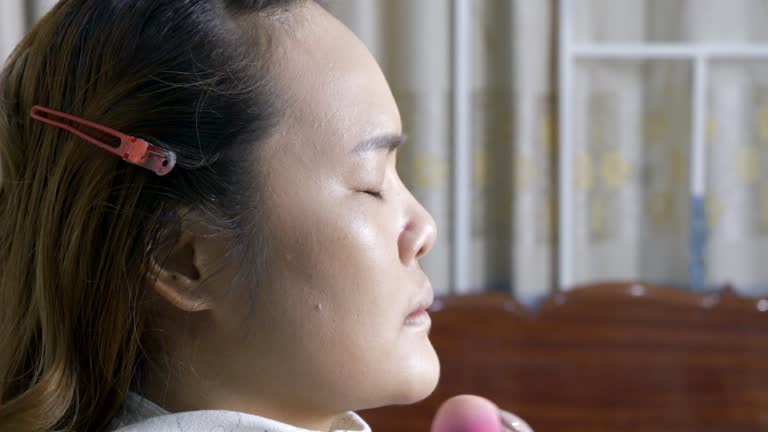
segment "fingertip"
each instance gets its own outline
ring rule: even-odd
[[[479,396],[471,395],[460,395],[451,398],[444,402],[438,410],[431,429],[432,432],[502,432],[498,406],[487,399]]]

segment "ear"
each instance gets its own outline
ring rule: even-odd
[[[185,221],[174,243],[161,248],[150,261],[152,267],[150,273],[155,277],[148,280],[149,285],[164,299],[177,308],[186,312],[198,312],[213,309],[216,296],[216,286],[210,280],[224,256],[225,246],[225,240],[216,235],[212,229],[203,223]]]

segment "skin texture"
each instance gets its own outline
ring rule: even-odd
[[[366,48],[349,30],[319,6],[311,3],[289,12],[290,30],[275,32],[278,89],[288,102],[288,114],[261,153],[260,189],[267,191],[258,205],[266,217],[267,267],[258,286],[235,285],[237,270],[235,258],[222,258],[228,241],[211,235],[204,223],[191,220],[184,225],[183,234],[153,285],[155,308],[161,318],[153,326],[164,340],[168,366],[157,365],[145,380],[144,394],[170,411],[217,409],[243,411],[314,430],[327,430],[337,416],[345,411],[420,401],[434,391],[439,375],[439,362],[428,337],[428,326],[408,326],[403,321],[420,300],[431,298],[432,289],[417,260],[432,248],[436,234],[435,222],[401,182],[396,171],[396,151],[386,148],[360,150],[361,143],[387,143],[402,133],[399,112],[383,74]]]

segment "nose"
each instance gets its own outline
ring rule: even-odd
[[[437,229],[436,224],[431,214],[419,203],[413,198],[413,212],[401,232],[398,242],[400,254],[400,258],[403,264],[410,265],[428,253],[434,245],[437,235]]]

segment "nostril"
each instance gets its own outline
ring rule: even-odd
[[[416,258],[418,259],[422,257],[428,253],[430,249],[430,247],[427,239],[423,240],[425,241],[421,241],[416,254]]]
[[[419,258],[423,243],[420,237],[421,237],[417,227],[412,224],[409,224],[403,228],[400,235],[399,242],[400,257],[402,262],[405,264],[409,264]]]
[[[437,235],[437,231],[435,223],[429,223],[425,225],[425,230],[424,239],[421,244],[420,248],[417,255],[417,258],[420,258],[427,254],[433,247],[436,241]]]
[[[430,251],[434,242],[434,226],[429,224],[414,225],[409,226],[409,235],[411,243],[409,248],[414,259],[420,259]]]
[[[435,222],[431,215],[421,205],[417,205],[414,212],[402,228],[399,241],[399,245],[402,263],[408,264],[421,258],[431,251],[436,240],[437,234],[437,227]]]

